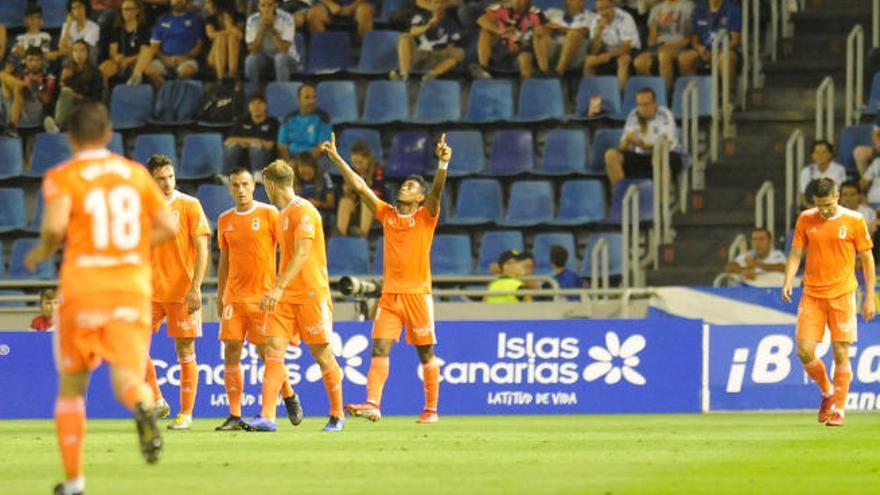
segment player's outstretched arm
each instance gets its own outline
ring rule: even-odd
[[[782,289],[782,297],[786,302],[791,303],[792,287],[794,278],[796,275],[800,265],[803,254],[803,248],[796,247],[792,247],[790,254],[789,254],[786,266],[784,282]]]
[[[268,292],[264,296],[261,301],[261,309],[268,311],[272,311],[281,297],[284,290],[289,284],[299,273],[302,267],[308,259],[311,252],[313,240],[309,238],[297,239],[295,243],[294,252],[290,261],[283,272],[279,276],[274,287]]]
[[[876,277],[875,261],[871,249],[859,252],[859,255],[865,281],[865,293],[863,307],[863,318],[866,322],[872,320],[876,313],[875,291]]]
[[[31,271],[35,271],[38,264],[53,255],[60,245],[65,235],[68,226],[71,207],[71,201],[69,197],[63,196],[45,203],[39,242],[28,253],[25,260],[25,267]]]
[[[328,156],[329,159],[334,162],[340,171],[346,183],[353,188],[364,203],[374,212],[381,201],[375,194],[362,177],[355,172],[351,168],[339,154],[336,146],[335,133],[331,133],[331,140],[323,143],[320,146],[321,151]]]
[[[446,136],[443,132],[435,148],[435,154],[438,160],[438,168],[430,189],[427,195],[425,204],[432,216],[436,216],[439,211],[442,192],[447,178],[447,171],[448,165],[452,157],[452,150],[445,140]]]

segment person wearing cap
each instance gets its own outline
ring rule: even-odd
[[[500,276],[488,285],[487,290],[491,291],[506,292],[518,291],[525,288],[525,284],[520,278],[526,274],[525,264],[523,263],[526,259],[521,252],[514,250],[508,250],[501,253],[498,260],[498,264],[500,271]],[[485,301],[489,303],[513,303],[523,301],[531,301],[531,296],[521,296],[513,294],[505,294],[503,295],[493,295],[485,297]]]

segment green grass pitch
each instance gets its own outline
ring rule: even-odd
[[[415,425],[413,417],[387,417],[375,424],[351,418],[342,434],[321,433],[324,420],[310,417],[297,429],[284,422],[277,433],[213,432],[220,420],[196,419],[193,432],[166,432],[166,448],[158,465],[146,466],[137,451],[133,422],[125,420],[89,420],[86,453],[87,494],[160,495],[191,494],[321,494],[353,493],[425,495],[430,494],[636,494],[879,493],[880,479],[880,414],[849,414],[846,428],[828,428],[816,423],[814,413],[765,413],[757,414],[469,417],[445,416],[435,425]],[[7,495],[47,494],[62,475],[52,421],[0,421],[0,493]]]

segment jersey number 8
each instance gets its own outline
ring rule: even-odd
[[[141,206],[140,197],[137,191],[129,186],[117,186],[108,191],[101,188],[91,190],[85,198],[85,209],[92,217],[92,238],[94,247],[98,249],[107,249],[112,241],[112,247],[123,250],[129,250],[134,248],[139,244],[141,236],[141,227],[140,222]]]

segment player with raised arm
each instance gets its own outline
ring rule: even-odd
[[[862,312],[863,320],[870,321],[876,313],[875,296],[875,264],[872,252],[873,243],[864,219],[861,214],[838,205],[839,192],[833,179],[820,178],[811,182],[807,189],[812,192],[814,207],[799,214],[786,267],[782,296],[786,302],[791,302],[792,284],[806,250],[806,261],[803,294],[798,308],[797,327],[797,353],[807,373],[819,386],[822,400],[817,419],[828,426],[844,426],[845,406],[852,375],[849,353],[850,344],[857,340],[857,325],[855,256],[858,252],[866,284]],[[823,362],[815,356],[815,349],[824,336],[826,326],[830,329],[834,362],[833,387]]]
[[[373,326],[371,363],[367,383],[367,399],[365,403],[345,405],[347,413],[377,421],[381,418],[380,406],[383,389],[389,373],[389,356],[393,343],[399,340],[402,327],[406,328],[406,341],[415,346],[423,369],[425,398],[425,407],[417,423],[433,423],[438,420],[439,364],[434,354],[435,335],[430,264],[430,251],[435,229],[439,218],[441,194],[446,181],[448,164],[453,153],[442,134],[434,152],[439,162],[437,172],[429,190],[422,176],[408,176],[398,191],[396,208],[380,200],[365,182],[338,154],[334,134],[329,142],[322,143],[322,150],[339,168],[345,180],[358,194],[366,205],[375,212],[375,218],[382,224],[384,233],[384,257],[382,294]]]
[[[109,362],[111,386],[118,401],[133,412],[142,453],[148,463],[157,462],[162,445],[150,391],[143,379],[150,345],[151,247],[173,238],[178,231],[161,192],[144,167],[106,150],[112,135],[107,109],[101,104],[88,102],[80,105],[71,115],[68,134],[73,158],[48,170],[43,182],[44,207],[40,241],[27,255],[25,263],[29,271],[48,258],[64,243],[64,257],[60,274],[61,303],[56,334],[55,358],[60,377],[55,410],[56,428],[66,480],[54,488],[55,495],[83,494],[85,485],[82,461],[85,420],[84,396],[91,371],[103,361]]]
[[[262,392],[262,411],[260,416],[246,422],[250,428],[260,431],[273,431],[277,429],[275,418],[276,400],[287,370],[284,365],[284,353],[288,343],[306,342],[321,370],[330,405],[330,418],[323,431],[340,431],[344,428],[342,390],[342,372],[329,345],[332,328],[332,311],[325,243],[320,213],[310,201],[297,197],[294,191],[294,171],[284,160],[276,160],[262,171],[267,193],[272,203],[281,210],[277,228],[281,254],[279,274],[274,287],[263,296],[260,307],[269,312],[266,328],[265,369]]]

